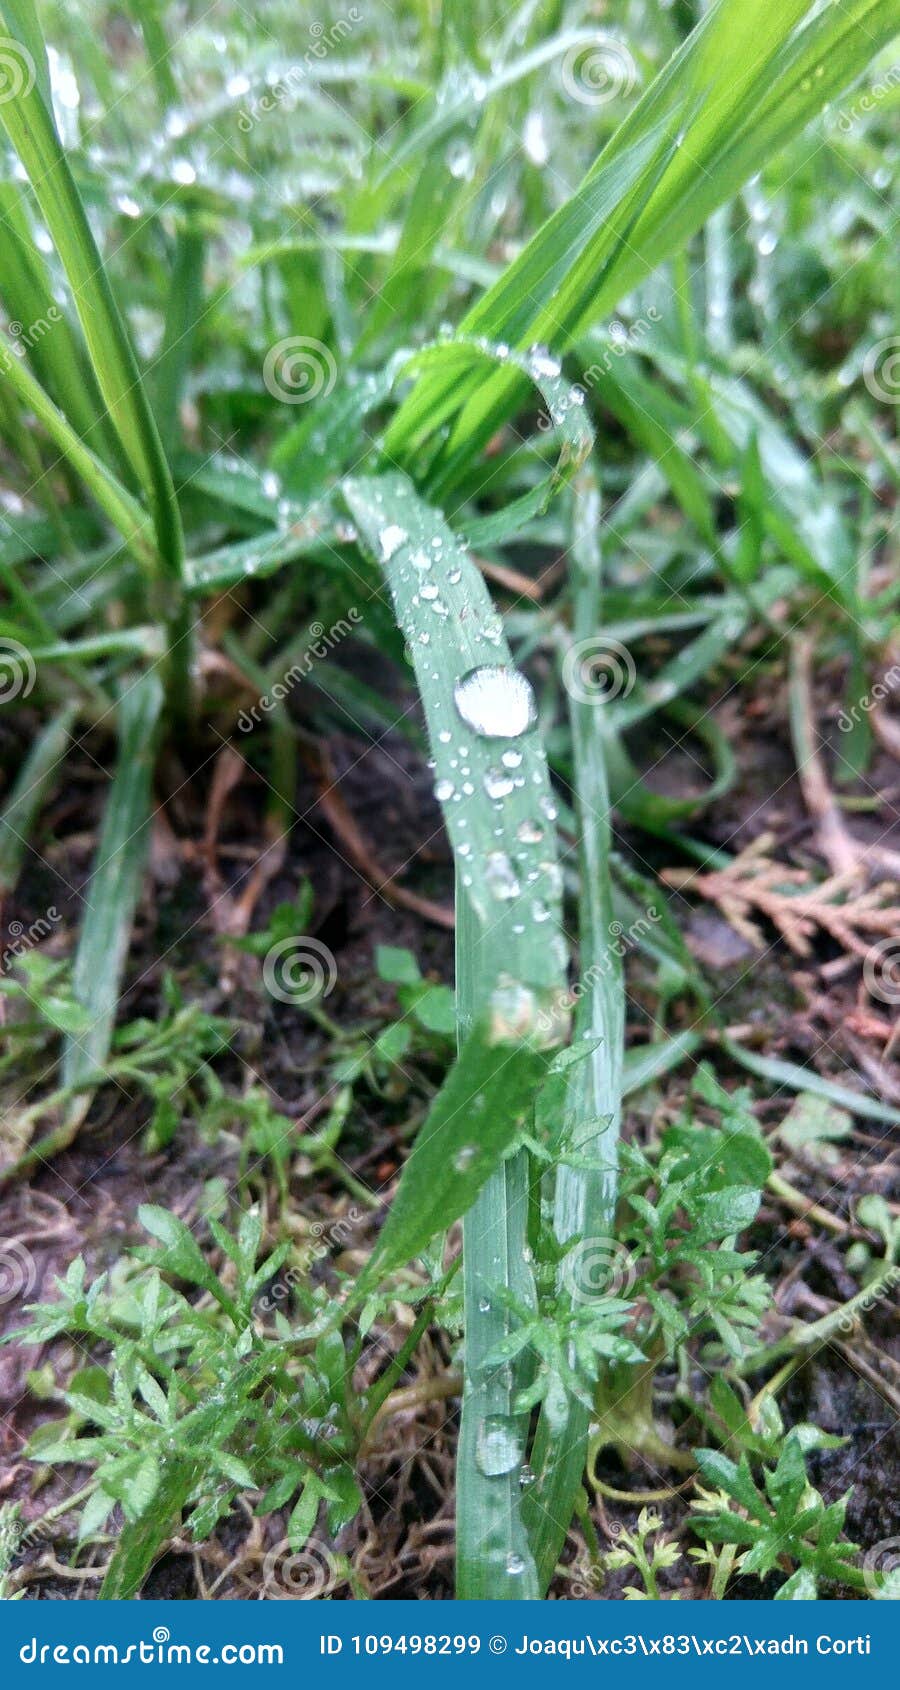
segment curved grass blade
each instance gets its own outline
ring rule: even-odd
[[[345,495],[365,546],[382,563],[416,672],[435,764],[436,793],[442,805],[457,867],[457,990],[460,1054],[458,1114],[468,1094],[467,1145],[452,1141],[445,1177],[451,1217],[467,1166],[478,1154],[479,1093],[469,1082],[493,1025],[508,1050],[507,1097],[496,1096],[506,1123],[490,1127],[490,1144],[514,1139],[537,1048],[548,1053],[564,1037],[563,996],[566,960],[551,796],[545,758],[535,732],[533,699],[527,681],[515,669],[481,575],[440,514],[426,505],[403,475],[346,482]],[[535,1300],[526,1245],[528,1162],[524,1150],[510,1155],[484,1182],[464,1221],[465,1369],[457,1506],[458,1595],[465,1598],[535,1598],[539,1588],[520,1508],[527,1419],[514,1412],[520,1372],[490,1359],[510,1330],[509,1296],[527,1306]],[[423,1184],[424,1175],[434,1179],[435,1149],[430,1145],[404,1193],[402,1214],[434,1200]]]

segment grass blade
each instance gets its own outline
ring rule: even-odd
[[[610,806],[599,717],[602,706],[590,698],[571,698],[570,707],[580,844],[579,932],[583,989],[576,1004],[574,1038],[591,1041],[590,1055],[570,1068],[565,1097],[561,1155],[577,1158],[577,1166],[561,1161],[556,1174],[554,1228],[559,1244],[586,1239],[608,1241],[613,1237],[617,1188],[617,1144],[622,1091],[625,1005],[621,959],[614,938],[610,864]],[[545,1408],[540,1416],[532,1458],[535,1483],[526,1496],[525,1513],[542,1593],[548,1586],[573,1515],[585,1465],[590,1414],[585,1404],[570,1396],[564,1430],[554,1427]],[[585,469],[576,486],[572,568],[574,595],[574,635],[576,642],[594,637],[601,626],[601,562],[599,550],[600,497],[594,472]]]
[[[100,836],[75,963],[73,993],[91,1017],[86,1033],[67,1036],[61,1077],[65,1086],[80,1085],[87,1076],[101,1070],[108,1054],[118,1000],[119,988],[140,889],[149,836],[151,781],[156,735],[163,698],[160,680],[151,672],[132,685],[119,701],[117,763]],[[91,1094],[82,1092],[72,1104],[67,1124],[74,1133],[88,1108]]]
[[[457,867],[457,991],[459,1039],[468,1068],[470,1040],[489,1017],[526,1048],[544,1026],[541,1042],[548,1050],[564,1036],[559,1010],[565,979],[566,952],[561,929],[560,888],[546,760],[533,728],[535,715],[529,684],[515,670],[481,575],[439,513],[425,505],[403,476],[393,475],[345,484],[347,501],[365,544],[385,568],[399,624],[409,644],[427,720],[436,780]],[[534,1598],[539,1587],[520,1508],[527,1420],[514,1411],[517,1371],[491,1361],[492,1353],[511,1328],[506,1295],[527,1306],[534,1298],[526,1245],[528,1163],[525,1151],[511,1155],[484,1183],[464,1222],[465,1372],[457,1505],[458,1594],[463,1597]],[[470,1094],[468,1135],[477,1138],[477,1092]],[[518,1075],[524,1056],[510,1062]]]

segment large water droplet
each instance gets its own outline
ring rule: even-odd
[[[454,691],[454,701],[461,719],[474,731],[484,738],[517,738],[535,725],[537,710],[533,691],[526,677],[512,667],[497,665],[482,665],[470,671],[457,682]]]
[[[506,1568],[509,1575],[516,1576],[520,1575],[524,1572],[525,1566],[525,1562],[521,1555],[515,1552],[511,1552],[507,1555],[506,1562]]]
[[[382,529],[379,535],[379,540],[381,561],[387,562],[408,539],[408,535],[403,528],[395,524],[391,524]]]
[[[511,1471],[520,1463],[522,1451],[517,1426],[511,1417],[499,1414],[485,1416],[479,1424],[476,1442],[476,1462],[481,1472],[487,1476],[497,1476]]]

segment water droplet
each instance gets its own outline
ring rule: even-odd
[[[493,896],[502,901],[508,901],[517,897],[520,891],[520,885],[508,856],[503,851],[494,851],[488,854],[485,871],[485,880]]]
[[[762,235],[757,243],[757,250],[760,255],[764,257],[769,256],[775,251],[777,244],[777,237],[773,231],[769,230]]]
[[[464,140],[458,140],[453,142],[448,146],[446,154],[446,162],[451,175],[458,180],[468,180],[472,177],[474,160],[471,148]]]
[[[526,677],[512,667],[497,665],[484,665],[474,669],[458,680],[454,689],[454,701],[461,720],[484,738],[516,738],[533,727],[537,719],[537,710],[533,691]]]
[[[545,817],[551,821],[555,821],[558,816],[558,809],[554,801],[547,793],[540,795],[539,804],[540,808]]]
[[[517,837],[522,844],[537,844],[544,838],[544,830],[535,820],[525,819],[519,825],[517,829]]]
[[[490,1299],[483,1295],[479,1300],[478,1304],[479,1312],[486,1314],[490,1312],[491,1308]]]
[[[521,1469],[519,1479],[520,1485],[523,1489],[527,1489],[535,1482],[536,1476],[530,1466],[526,1464]]]
[[[441,744],[447,744],[451,742],[452,737],[451,730],[443,729],[437,735],[438,739]]]
[[[408,539],[406,531],[401,527],[395,524],[390,524],[383,529],[379,535],[380,556],[382,562],[387,562]]]
[[[492,1414],[484,1417],[479,1424],[476,1441],[476,1462],[481,1472],[487,1476],[498,1476],[511,1471],[520,1463],[522,1451],[518,1429],[515,1422],[509,1415]]]
[[[522,761],[522,753],[514,748],[509,748],[502,753],[501,757],[501,761],[507,769],[514,769],[519,767]]]
[[[435,784],[434,791],[434,795],[438,802],[445,803],[450,801],[454,794],[454,786],[452,781],[447,778],[442,778]]]
[[[491,799],[498,800],[507,796],[513,791],[513,781],[511,777],[499,769],[489,769],[484,775],[484,787],[487,794]]]
[[[507,1555],[506,1562],[506,1568],[509,1575],[514,1576],[520,1575],[524,1572],[525,1566],[525,1562],[521,1555],[515,1552],[511,1552]]]
[[[471,1166],[477,1154],[477,1147],[473,1145],[466,1145],[461,1148],[454,1157],[453,1162],[454,1168],[459,1172],[464,1172]]]
[[[173,181],[180,185],[188,186],[196,182],[196,171],[187,159],[178,159],[173,164],[171,173]]]

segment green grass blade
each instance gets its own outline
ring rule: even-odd
[[[110,415],[128,459],[152,507],[160,559],[168,576],[180,580],[182,555],[181,523],[171,478],[139,369],[65,154],[37,80],[30,86],[27,79],[20,93],[0,105],[0,117],[24,167],[69,280],[95,374]],[[3,0],[10,29],[16,25],[7,1]]]
[[[13,358],[5,367],[5,376],[10,385],[43,425],[53,442],[73,467],[135,556],[148,571],[158,571],[159,563],[153,528],[147,513],[140,504],[82,439],[22,361]]]
[[[567,203],[554,214],[459,326],[462,334],[480,334],[523,347],[536,340],[564,350],[587,318],[597,321],[644,276],[681,247],[706,217],[808,122],[890,40],[898,25],[896,0],[856,0],[848,5],[825,7],[795,34],[798,24],[811,9],[807,0],[791,0],[774,8],[768,0],[717,0],[648,90]],[[421,382],[403,405],[387,436],[388,451],[401,462],[451,414],[459,414],[444,460],[446,478],[478,449],[521,399],[521,387],[509,378],[473,379],[457,386],[437,377]]]
[[[560,1162],[556,1176],[554,1231],[560,1244],[581,1239],[608,1242],[614,1234],[617,1181],[617,1145],[623,1078],[625,1002],[621,960],[615,938],[610,871],[610,807],[597,700],[572,698],[570,704],[580,844],[579,934],[581,973],[585,988],[578,997],[573,1038],[591,1041],[591,1054],[571,1067],[565,1094],[561,1155],[579,1159],[575,1166]],[[569,1398],[565,1429],[554,1428],[545,1408],[537,1428],[532,1459],[535,1482],[525,1499],[525,1515],[542,1592],[547,1588],[572,1519],[584,1469],[590,1415],[585,1403]],[[594,472],[587,469],[577,482],[572,567],[574,595],[573,631],[576,642],[595,638],[601,625],[600,497]]]
[[[0,814],[0,897],[12,892],[18,880],[36,816],[58,778],[69,743],[71,729],[78,707],[71,703],[63,706],[40,731],[21,768]]]
[[[405,477],[393,475],[345,483],[347,501],[366,546],[385,569],[399,623],[414,663],[435,765],[436,793],[442,805],[457,867],[457,1014],[464,1061],[486,1018],[526,1049],[544,1025],[540,1043],[548,1050],[564,1036],[559,1009],[565,982],[566,951],[561,929],[560,884],[547,765],[535,731],[531,688],[515,670],[482,576],[440,514],[424,504]],[[511,1327],[505,1293],[527,1306],[534,1296],[526,1243],[528,1161],[522,1150],[509,1157],[484,1184],[464,1222],[465,1370],[457,1504],[458,1594],[462,1597],[535,1598],[538,1580],[520,1510],[527,1420],[514,1412],[518,1372],[488,1359]],[[470,1093],[469,1145],[478,1140],[478,1092]],[[473,674],[485,687],[473,709]],[[518,1075],[523,1056],[516,1055],[510,1065]],[[499,698],[500,708],[481,701]]]
[[[68,1036],[63,1057],[62,1077],[64,1086],[80,1085],[86,1077],[102,1069],[109,1051],[122,975],[149,842],[152,773],[157,729],[163,700],[162,686],[152,671],[130,686],[119,702],[117,716],[118,751],[116,767],[104,817],[94,866],[87,893],[87,907],[77,949],[74,972],[74,994],[91,1018],[86,1033]],[[91,1094],[82,1092],[72,1105],[68,1124],[77,1125],[88,1109]]]

